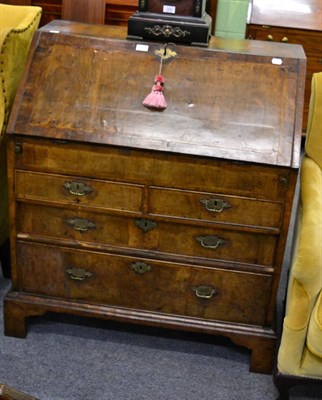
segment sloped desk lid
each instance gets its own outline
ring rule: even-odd
[[[247,40],[239,41],[236,51],[226,51],[221,40],[219,47],[200,48],[185,46],[170,47],[178,54],[168,62],[164,62],[162,72],[166,80],[164,93],[169,107],[163,111],[152,111],[142,106],[142,101],[151,90],[154,78],[159,70],[160,59],[155,56],[155,51],[163,47],[162,43],[150,43],[76,34],[40,30],[36,34],[26,70],[16,97],[7,132],[24,135],[138,148],[276,165],[298,167],[299,156],[305,68],[306,59],[300,46],[269,44],[266,55],[265,43],[255,44],[260,50],[252,53],[247,50]]]

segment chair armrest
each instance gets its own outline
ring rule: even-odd
[[[0,109],[0,123],[1,121],[1,113],[3,112],[2,124],[0,126],[0,131],[4,134],[14,99],[24,68],[32,37],[39,24],[41,15],[41,8],[29,6],[9,6],[0,4],[0,24],[1,28],[0,35],[0,59],[1,67],[0,74],[1,78]]]

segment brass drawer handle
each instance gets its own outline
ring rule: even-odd
[[[281,41],[284,43],[288,43],[289,40],[288,37],[284,36],[286,37],[283,37]]]
[[[86,219],[80,218],[70,218],[66,220],[68,221],[67,222],[71,227],[77,231],[83,232],[87,232],[90,229],[96,229],[96,224],[93,222]]]
[[[269,41],[273,41],[274,39],[274,37],[270,34],[268,35],[267,36],[267,40]]]
[[[219,213],[223,211],[224,209],[231,208],[231,206],[229,203],[224,201],[224,200],[216,198],[210,198],[208,199],[202,199],[201,198],[200,203],[204,205],[204,206],[208,211],[213,212]]]
[[[215,249],[222,245],[226,244],[226,242],[224,239],[217,236],[214,236],[209,235],[205,236],[200,236],[196,237],[196,240],[200,243],[202,247],[206,248]]]
[[[216,289],[211,286],[201,285],[199,286],[195,286],[191,287],[195,294],[198,298],[209,299],[215,295],[219,294],[218,293]]]
[[[130,267],[136,273],[140,275],[141,275],[147,272],[151,271],[152,267],[150,265],[143,262],[133,262]]]
[[[68,190],[71,194],[79,196],[82,196],[89,193],[93,192],[93,189],[89,186],[85,185],[84,183],[80,182],[72,181],[74,182],[66,182],[63,184],[64,188]]]
[[[135,221],[136,226],[140,228],[144,233],[148,232],[148,231],[157,227],[157,223],[149,219],[141,218]]]
[[[73,267],[69,268],[66,268],[65,271],[69,277],[73,280],[83,281],[84,280],[93,276],[94,275],[90,272],[84,269]]]

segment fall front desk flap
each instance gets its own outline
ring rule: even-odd
[[[252,52],[248,48],[248,40],[240,41],[236,50],[226,50],[213,45],[207,48],[202,48],[154,42],[150,43],[100,37],[37,31],[29,58],[29,62],[20,86],[8,129],[9,133],[137,148],[214,157],[233,160],[297,167],[299,162],[299,155],[305,67],[306,60],[301,46],[280,44],[252,43]],[[155,108],[143,103],[150,97],[148,101],[153,103],[155,95],[163,97],[161,101],[162,107]],[[154,79],[160,74],[163,82]]]

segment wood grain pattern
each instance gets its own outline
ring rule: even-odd
[[[265,57],[252,56],[253,64],[243,58],[236,58],[236,53],[220,52],[210,49],[199,49],[176,45],[177,56],[162,69],[166,79],[166,89],[165,94],[169,107],[164,113],[151,112],[142,106],[142,101],[151,89],[151,80],[160,68],[153,52],[161,47],[158,43],[150,44],[149,52],[137,52],[133,42],[95,39],[51,33],[41,33],[38,49],[34,55],[34,64],[45,64],[41,71],[37,72],[37,86],[28,91],[28,81],[24,95],[30,101],[22,103],[21,117],[14,125],[17,132],[50,137],[65,138],[75,141],[86,141],[109,144],[178,152],[287,166],[299,164],[298,155],[293,154],[288,144],[292,139],[297,106],[295,101],[284,101],[289,97],[296,99],[299,90],[297,77],[298,59],[284,59],[282,68],[278,67]],[[36,69],[32,67],[29,79],[36,82]],[[124,79],[115,79],[115,71]],[[180,134],[171,128],[179,126]],[[185,76],[184,87],[180,76]],[[78,59],[84,60],[79,67]],[[238,75],[238,80],[230,78]],[[55,118],[51,113],[55,108]]]
[[[88,23],[95,24],[104,24],[105,20],[105,0],[62,0],[62,5],[61,18],[65,20],[69,20]]]

